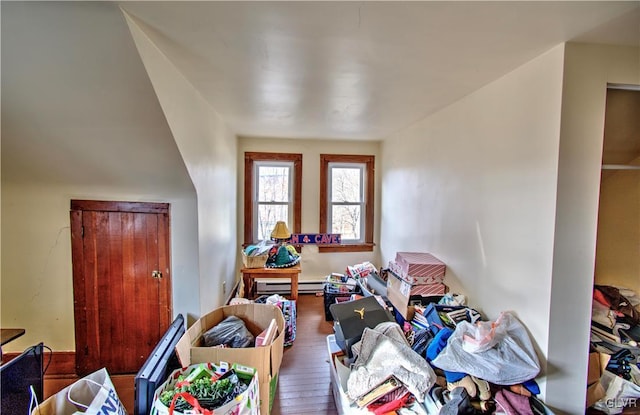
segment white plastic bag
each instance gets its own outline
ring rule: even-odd
[[[465,331],[462,336],[463,339],[462,346],[464,350],[470,353],[476,353],[485,351],[492,348],[503,339],[507,331],[509,322],[504,320],[512,318],[510,314],[503,313],[494,321],[479,321],[472,325],[465,326]]]
[[[606,391],[605,396],[594,404],[594,408],[599,410],[607,414],[618,414],[623,413],[624,406],[633,406],[640,405],[640,386],[614,374],[605,370],[600,378],[600,382]],[[635,365],[631,365],[631,376],[640,380],[640,370]]]
[[[447,345],[432,362],[435,366],[448,371],[467,373],[498,385],[509,385],[521,383],[534,378],[540,371],[539,361],[525,327],[509,312],[504,312],[493,322],[480,322],[474,325],[465,321],[459,322],[448,341]]]

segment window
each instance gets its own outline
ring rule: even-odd
[[[375,160],[374,156],[321,154],[320,221],[320,233],[337,233],[341,234],[342,245],[328,246],[319,246],[319,252],[336,252],[345,251],[352,252],[373,250],[374,176],[374,168]]]
[[[245,245],[265,239],[269,239],[276,222],[280,220],[285,221],[288,227],[292,233],[300,233],[301,225],[301,191],[302,169],[302,154],[267,153],[245,152],[245,176],[244,241]]]

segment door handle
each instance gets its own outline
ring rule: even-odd
[[[164,276],[162,276],[162,272],[158,271],[159,270],[155,270],[151,272],[151,277],[156,279],[160,279]]]

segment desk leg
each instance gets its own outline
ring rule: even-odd
[[[248,299],[252,299],[253,293],[253,278],[251,278],[251,276],[247,274],[243,274],[244,290],[244,297]]]
[[[291,276],[291,296],[293,300],[297,300],[298,296],[298,275],[296,272],[295,274]]]

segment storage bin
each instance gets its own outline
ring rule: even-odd
[[[327,291],[335,293],[351,293],[356,288],[357,284],[357,280],[353,278],[340,274],[334,274],[336,273],[326,276],[325,286]]]
[[[338,299],[345,300],[349,300],[352,294],[362,294],[360,287],[356,284],[355,288],[349,292],[334,292],[332,288],[325,283],[324,292],[324,299],[325,321],[332,321],[333,319],[329,309],[329,305],[335,304]]]

